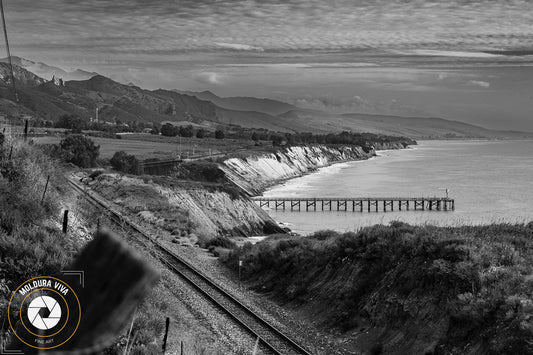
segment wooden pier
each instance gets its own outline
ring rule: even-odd
[[[305,212],[326,211],[361,212],[381,212],[404,211],[414,210],[417,211],[452,211],[456,208],[454,199],[443,197],[435,197],[415,198],[411,197],[399,198],[386,198],[378,197],[374,198],[370,197],[364,198],[294,198],[256,197],[252,199],[257,202],[260,207],[272,208],[276,210],[305,211]]]

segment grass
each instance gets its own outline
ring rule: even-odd
[[[236,270],[237,260],[244,260],[243,275],[257,291],[267,292],[281,302],[312,308],[315,319],[320,319],[325,326],[335,328],[343,332],[376,329],[375,346],[383,344],[384,351],[397,348],[416,353],[428,348],[436,354],[475,352],[494,354],[523,354],[533,352],[533,225],[513,225],[505,224],[470,227],[456,227],[412,226],[394,221],[390,226],[378,225],[362,229],[356,233],[318,232],[308,237],[280,237],[268,238],[254,245],[247,244],[231,252],[223,259],[228,266]],[[394,334],[402,334],[403,340],[393,343]]]
[[[47,275],[61,278],[61,270],[70,264],[86,241],[74,232],[64,235],[58,222],[61,212],[60,201],[69,201],[61,166],[49,158],[39,148],[20,142],[14,142],[13,160],[6,159],[9,152],[0,148],[0,321],[3,325],[0,334],[4,335],[9,327],[5,313],[12,291],[23,282],[38,275]],[[201,333],[197,334],[198,319],[190,315],[184,315],[187,305],[177,305],[178,291],[185,294],[185,290],[176,290],[175,275],[150,257],[146,260],[162,272],[162,279],[150,296],[138,307],[133,324],[133,336],[130,342],[131,350],[130,354],[160,354],[166,317],[179,314],[179,319],[173,319],[169,337],[169,350],[176,350],[176,338],[183,341],[187,353],[196,354],[213,353],[217,348],[222,346],[214,336],[211,329],[202,329]],[[142,208],[150,208],[176,221],[175,227],[186,227],[188,219],[183,223],[177,220],[182,215],[171,209],[165,199],[160,199],[158,192],[145,186],[126,186],[121,189],[116,189],[116,197],[124,200],[128,207],[134,210],[140,207],[127,198],[134,194],[144,196]],[[76,221],[88,228],[93,229],[97,219],[102,214],[97,212],[83,198],[71,205],[71,221]],[[129,323],[113,345],[104,350],[102,354],[124,354]],[[40,202],[48,174],[52,177],[45,199]]]
[[[116,151],[123,151],[135,156],[140,160],[157,158],[160,159],[166,159],[176,157],[181,153],[185,156],[193,156],[226,153],[234,152],[235,150],[246,149],[255,149],[252,140],[240,140],[228,139],[220,140],[212,138],[206,138],[202,139],[192,138],[166,137],[147,134],[134,134],[130,135],[123,135],[121,139],[97,137],[90,137],[95,143],[100,146],[100,157],[104,159],[110,159]],[[47,136],[32,138],[37,144],[58,144],[63,137],[61,136]]]
[[[85,242],[74,233],[63,234],[59,222],[60,211],[59,200],[66,198],[67,191],[61,190],[61,186],[65,186],[61,168],[37,148],[21,142],[15,142],[12,160],[7,159],[5,150],[0,149],[0,306],[2,310],[0,320],[3,325],[2,334],[7,331],[8,324],[5,311],[12,292],[22,283],[35,276],[44,275],[62,278],[61,270],[70,264]],[[154,339],[159,338],[162,332],[160,304],[153,299],[139,307],[139,317],[135,325],[138,334],[132,353],[143,354],[160,354],[160,346],[155,346]],[[51,176],[49,186],[45,198],[41,201],[47,176]],[[112,354],[113,347],[106,350]],[[89,208],[84,211],[89,214]]]
[[[183,230],[187,235],[191,233],[194,227],[189,219],[188,212],[169,203],[168,198],[160,194],[155,185],[143,184],[139,182],[128,184],[107,182],[105,175],[102,183],[92,186],[97,192],[120,205],[135,214],[148,211],[150,215],[145,214],[144,218],[164,229],[170,232],[180,234]]]
[[[9,152],[0,146],[0,306],[5,311],[12,291],[25,281],[38,275],[61,276],[60,270],[70,263],[82,244],[77,240],[63,234],[57,222],[60,213],[58,197],[62,192],[55,184],[62,186],[61,169],[38,149],[23,143],[15,141],[4,144],[4,148],[14,146],[12,160],[8,159]],[[3,325],[2,334],[9,327],[6,317],[6,313],[2,311],[1,320]],[[44,199],[42,199],[47,176],[50,176],[50,183]]]

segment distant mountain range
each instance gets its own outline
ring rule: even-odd
[[[20,102],[15,104],[9,77],[8,65],[0,59],[0,112],[15,115],[31,115],[54,121],[63,114],[74,114],[86,119],[95,116],[95,111],[98,106],[100,120],[113,122],[119,120],[123,122],[136,121],[141,122],[186,121],[209,128],[232,125],[283,132],[310,132],[321,133],[348,130],[356,132],[366,132],[408,136],[416,139],[425,138],[507,138],[533,137],[528,133],[495,131],[464,123],[436,118],[406,117],[355,113],[335,114],[315,110],[303,109],[287,103],[270,99],[247,97],[220,97],[208,91],[198,92],[171,90],[146,90],[131,84],[122,84],[101,75],[80,70],[70,73],[48,65],[14,57],[14,71]],[[61,85],[50,80],[53,76],[61,78],[61,72],[71,74],[78,73],[83,79],[66,81]],[[42,77],[36,73],[45,73],[46,77]]]
[[[60,78],[66,81],[71,80],[86,80],[98,74],[93,72],[89,72],[79,69],[74,70],[76,71],[68,72],[57,67],[50,66],[44,63],[31,61],[17,56],[11,56],[12,63],[33,73],[42,78],[50,81],[53,77]],[[8,58],[1,58],[0,62],[8,63]]]
[[[202,100],[209,101],[220,107],[232,110],[247,111],[254,111],[266,113],[272,115],[279,115],[297,108],[296,106],[283,102],[266,98],[244,97],[228,97],[222,98],[209,91],[198,92],[173,90],[179,93],[194,96]]]

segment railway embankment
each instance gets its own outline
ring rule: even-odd
[[[203,245],[217,236],[246,236],[269,234],[282,231],[268,215],[252,201],[237,191],[226,186],[217,184],[196,183],[189,181],[179,181],[171,178],[157,177],[147,177],[143,178],[110,173],[105,173],[90,182],[87,178],[87,184],[95,191],[122,208],[126,212],[137,216],[137,218],[160,227],[166,233],[166,238],[178,242],[188,242]]]

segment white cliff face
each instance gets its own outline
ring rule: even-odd
[[[260,235],[270,232],[277,232],[281,230],[268,214],[247,198],[242,196],[231,196],[227,192],[212,188],[200,186],[164,186],[151,181],[145,181],[141,178],[124,176],[117,174],[102,174],[90,186],[97,192],[128,212],[147,222],[164,228],[169,226],[189,233],[193,233],[202,239],[210,239],[219,235],[240,236]]]
[[[222,234],[233,235],[240,235],[244,236],[262,233],[265,223],[274,223],[266,213],[249,200],[241,198],[233,199],[225,192],[215,191],[209,191],[205,189],[195,189],[165,188],[161,191],[168,199],[170,204],[184,210],[188,211],[189,218],[194,224],[196,233],[203,236],[212,237]]]
[[[245,158],[244,159],[234,158],[226,160],[221,167],[227,177],[237,185],[252,195],[258,194],[263,189],[277,182],[302,175],[317,168],[323,167],[333,163],[351,160],[366,159],[374,155],[374,150],[366,154],[361,147],[343,147],[335,148],[323,146],[297,146],[290,147],[280,152]]]

